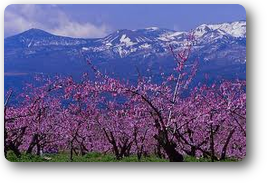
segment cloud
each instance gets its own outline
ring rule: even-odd
[[[16,34],[22,32],[31,28],[38,28],[49,32],[54,34],[75,37],[89,38],[102,37],[106,36],[110,30],[108,26],[104,24],[96,25],[92,23],[88,22],[80,22],[71,18],[67,13],[62,10],[56,5],[11,5],[6,8],[4,18],[5,23],[4,27],[5,33],[5,37]]]
[[[104,25],[97,27],[94,25],[89,23],[81,24],[74,22],[68,22],[68,23],[58,28],[51,30],[51,32],[55,33],[55,34],[68,36],[77,37],[84,37],[82,38],[89,37],[102,37],[107,35],[107,27]]]

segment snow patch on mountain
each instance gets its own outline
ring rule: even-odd
[[[244,21],[238,21],[230,23],[214,24],[203,24],[199,26],[194,30],[194,34],[196,38],[200,38],[201,37],[207,33],[211,31],[215,31],[216,30],[220,32],[223,35],[227,34],[232,36],[235,37],[246,37],[246,22]]]
[[[105,44],[107,45],[105,46],[112,46],[113,44],[109,42]]]
[[[27,47],[29,48],[32,44],[33,43],[33,39],[32,42],[31,40]]]
[[[152,31],[159,30],[159,28],[157,27],[148,27],[144,29]]]
[[[146,49],[150,47],[151,47],[151,45],[146,43],[141,45],[140,46],[140,47]]]
[[[217,28],[222,30],[226,32],[234,37],[245,37],[246,35],[246,22],[244,21],[240,22],[226,23],[220,24],[222,25],[217,25]]]
[[[166,32],[168,33],[164,33],[159,36],[158,39],[162,41],[167,42],[178,39],[180,38],[178,37],[182,35],[186,33],[184,32]]]
[[[125,44],[127,48],[128,47],[134,45],[134,43],[130,41],[132,40],[124,34],[123,34],[120,39],[120,42]]]
[[[87,47],[82,47],[82,50],[87,51],[89,51],[91,49]]]

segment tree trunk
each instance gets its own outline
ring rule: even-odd
[[[214,143],[214,136],[213,132],[214,134],[213,129],[212,123],[210,126],[210,142],[211,156],[211,161],[214,162],[215,158]]]
[[[235,131],[235,129],[234,129],[232,130],[231,130],[227,138],[224,146],[222,152],[220,160],[225,160],[226,156],[226,154],[227,148],[231,138]]]
[[[21,154],[17,146],[12,142],[8,145],[8,146],[6,150],[7,151],[8,150],[12,150],[15,154],[17,158],[20,158],[21,156]],[[7,155],[7,152],[4,153],[6,153],[5,156]]]
[[[28,154],[32,154],[32,151],[36,144],[37,144],[36,140],[37,142],[37,134],[34,134],[34,135],[30,144],[26,152]]]
[[[177,146],[173,143],[169,143],[171,144],[166,144],[164,148],[165,151],[168,156],[168,157],[171,163],[172,162],[183,162],[183,160],[184,160],[182,155],[178,152],[177,152],[175,148]]]
[[[155,137],[158,141],[158,142],[163,149],[167,155],[169,159],[170,162],[183,162],[183,160],[184,160],[182,155],[178,152],[177,151],[175,148],[176,148],[176,144],[172,141],[169,141],[167,134],[164,133],[164,131],[160,131],[158,136],[157,134]]]

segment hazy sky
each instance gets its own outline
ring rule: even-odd
[[[9,5],[5,11],[5,24],[4,31],[5,37],[13,35],[32,28],[39,28],[55,34],[76,37],[102,37],[118,29],[137,29],[154,26],[182,31],[190,30],[203,23],[215,23],[228,22],[246,19],[246,13],[244,8],[240,5]]]

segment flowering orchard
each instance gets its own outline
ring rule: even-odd
[[[189,58],[192,47],[192,39],[189,39],[188,44],[181,50],[177,54],[171,46],[170,49],[178,65],[172,74],[168,76],[162,72],[162,83],[153,83],[151,78],[139,75],[138,80],[135,84],[110,77],[102,73],[87,60],[89,65],[96,75],[92,79],[86,72],[78,82],[70,77],[36,78],[44,83],[40,86],[27,85],[24,92],[18,96],[14,96],[11,90],[5,95],[4,114],[4,138],[5,156],[8,151],[13,151],[18,158],[23,153],[41,155],[45,153],[53,153],[68,152],[70,161],[72,161],[74,154],[83,155],[90,152],[113,153],[117,159],[136,154],[139,160],[144,156],[154,154],[162,158],[166,158],[173,162],[179,162],[184,160],[184,156],[203,157],[209,158],[213,161],[222,160],[227,158],[242,159],[246,154],[246,81],[223,81],[219,84],[207,85],[203,84],[193,88],[189,86],[196,74],[198,67],[198,61],[191,62]],[[13,98],[19,98],[18,102],[13,104],[9,101]],[[190,91],[188,95],[182,95],[186,91]]]

